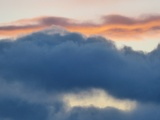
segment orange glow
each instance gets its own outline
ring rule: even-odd
[[[20,20],[12,23],[14,25],[9,24],[4,26],[0,24],[0,37],[4,37],[5,36],[10,37],[17,36],[34,32],[47,28],[53,25],[57,25],[66,28],[68,31],[73,32],[78,32],[87,35],[101,35],[113,40],[126,40],[124,39],[131,40],[138,40],[142,39],[146,37],[153,38],[160,37],[159,32],[160,34],[160,17],[154,18],[149,18],[142,20],[137,20],[129,18],[122,17],[120,16],[116,16],[115,18],[111,20],[107,23],[98,24],[90,23],[92,24],[86,23],[77,23],[73,20],[64,18],[54,17],[41,17],[37,18]],[[123,18],[124,21],[120,22],[118,20]]]
[[[5,30],[0,30],[0,36],[3,37],[16,37],[20,35],[30,34],[30,33],[38,31],[43,29],[46,27],[39,27],[35,28],[31,28],[25,29],[11,30],[3,31]]]
[[[90,26],[84,27],[86,26],[67,26],[67,29],[72,32],[78,32],[82,33],[86,35],[91,35],[93,34],[102,35],[106,37],[114,40],[115,39],[117,40],[126,39],[126,38],[130,40],[139,39],[141,39],[145,37],[157,37],[160,35],[156,35],[160,33],[160,20],[156,21],[153,21],[148,23],[134,24],[130,25],[120,24],[102,25],[96,27]]]

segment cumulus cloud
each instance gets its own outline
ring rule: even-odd
[[[6,37],[17,36],[22,34],[26,34],[41,30],[49,27],[53,25],[57,25],[63,27],[72,32],[78,32],[82,33],[86,35],[91,35],[93,34],[102,35],[110,39],[117,40],[138,40],[147,38],[151,37],[152,38],[156,38],[160,36],[158,34],[160,30],[160,21],[160,16],[158,15],[145,15],[137,18],[133,18],[121,15],[105,15],[107,16],[102,16],[100,20],[102,22],[98,24],[93,21],[85,22],[80,21],[67,18],[59,17],[53,17],[49,16],[36,18],[30,19],[26,19],[6,24],[1,24],[0,27],[0,36],[2,37]]]
[[[120,119],[124,120],[133,119],[153,119],[158,120],[159,116],[160,94],[159,81],[160,61],[159,63],[160,53],[160,49],[159,45],[156,49],[149,53],[137,52],[128,47],[119,50],[115,47],[114,43],[102,37],[94,36],[87,37],[78,33],[72,33],[60,28],[53,27],[49,29],[18,38],[16,40],[10,39],[1,40],[0,43],[0,104],[0,119],[4,120],[7,119],[12,120],[27,119],[25,120],[32,119],[37,120],[41,119],[50,120],[54,119],[59,120],[86,120],[90,119],[101,120],[105,119],[112,120]],[[126,101],[136,101],[137,105],[136,108],[131,111],[123,111],[113,106],[103,108],[89,107],[90,106],[84,107],[83,106],[77,107],[75,106],[71,109],[67,109],[68,105],[62,100],[64,95],[73,94],[79,94],[79,91],[91,90],[89,89],[101,89],[107,92],[110,96],[123,102]],[[156,113],[153,117],[153,110]],[[117,102],[117,101],[112,99],[112,101]],[[21,115],[17,114],[21,113]]]
[[[76,33],[63,32],[63,34],[47,34],[49,31],[47,33],[41,32],[35,33],[25,37],[19,38],[15,41],[9,40],[0,41],[1,51],[0,60],[1,66],[0,71],[0,77],[8,81],[18,81],[30,85],[37,86],[38,88],[42,88],[46,90],[71,90],[77,88],[83,89],[92,88],[92,87],[105,89],[115,96],[121,98],[136,99],[134,100],[153,102],[158,102],[160,98],[159,95],[159,67],[160,63],[158,62],[159,54],[159,47],[150,53],[146,54],[140,52],[136,52],[131,49],[126,47],[122,50],[117,50],[113,43],[101,37],[86,37]]]

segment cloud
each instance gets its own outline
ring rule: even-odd
[[[149,120],[151,119],[158,120],[160,116],[160,96],[159,79],[160,63],[159,61],[160,45],[156,49],[149,53],[137,52],[128,47],[119,50],[115,47],[114,43],[102,37],[94,36],[87,37],[78,33],[72,33],[64,29],[55,26],[52,28],[48,29],[25,36],[17,38],[16,40],[10,39],[1,40],[0,43],[0,109],[0,120],[42,120],[40,119],[47,120],[95,120],[140,120],[144,119]],[[133,101],[137,102],[135,108],[128,111],[120,109],[121,105],[132,104]],[[82,100],[88,101],[93,104],[93,106],[81,104]],[[101,101],[110,102],[110,106],[106,105],[99,107]],[[92,93],[92,89],[100,89],[104,92],[96,93]],[[69,107],[67,100],[73,105],[74,106]],[[99,99],[94,97],[95,94]],[[108,101],[106,101],[106,97],[108,97]],[[97,99],[93,103],[93,99]],[[77,103],[73,104],[75,100]],[[90,99],[89,96],[93,96]]]
[[[31,104],[21,100],[17,99],[15,99],[1,98],[0,101],[0,120],[23,120],[21,119],[26,120],[42,120],[47,119],[48,115],[48,111],[47,110],[43,105],[39,104]],[[44,114],[39,114],[42,113]]]
[[[69,25],[71,21],[70,19],[58,17],[38,17],[40,18],[26,19],[20,20],[13,22],[9,24],[9,22],[7,25],[7,23],[3,25],[3,23],[0,27],[0,36],[7,36],[5,37],[10,36],[14,36],[26,34],[41,30],[51,26],[54,25],[64,26],[65,28],[65,25]]]
[[[36,87],[43,90],[50,91],[50,90],[57,91],[69,91],[78,88],[78,89],[99,88],[104,89],[112,95],[121,99],[123,98],[128,99],[146,102],[159,102],[160,99],[159,94],[160,89],[159,88],[159,66],[160,64],[158,60],[160,56],[159,55],[159,47],[150,53],[146,54],[140,52],[136,52],[131,49],[126,47],[122,50],[117,50],[113,43],[101,37],[86,37],[80,34],[75,33],[63,32],[66,30],[61,30],[63,34],[54,32],[58,29],[50,30],[36,33],[20,38],[15,41],[9,40],[0,41],[0,67],[0,77],[8,81],[9,82],[13,81],[17,81],[30,86]]]
[[[81,91],[77,93],[71,93],[67,94],[67,92],[63,97],[64,103],[68,104],[68,106],[72,108],[75,107],[93,107],[93,106],[97,108],[105,108],[110,107],[118,109],[122,111],[132,111],[135,107],[136,109],[136,103],[135,101],[123,100],[117,99],[111,96],[106,92],[102,90],[94,89],[86,91]]]
[[[92,107],[87,108],[83,108],[77,107],[68,112],[60,111],[56,114],[53,114],[52,118],[55,118],[57,120],[107,120],[105,119],[110,120],[141,120],[143,119],[148,120],[153,119],[158,120],[159,118],[159,106],[157,107],[153,105],[148,105],[144,106],[140,105],[139,108],[134,111],[130,112],[119,111],[119,110],[112,108],[99,109]]]
[[[120,15],[106,15],[108,16],[104,16],[100,19],[104,22],[103,23],[97,26],[86,26],[73,27],[69,27],[69,30],[73,31],[77,31],[88,35],[93,34],[97,34],[102,35],[108,38],[115,40],[138,40],[151,37],[151,38],[158,37],[157,35],[159,32],[159,24],[160,18],[157,14],[157,16],[145,16],[137,18],[133,18]]]
[[[160,16],[158,15],[148,15],[142,16],[138,18],[133,18],[120,15],[107,15],[102,17],[101,18],[102,23],[98,24],[97,24],[93,22],[82,22],[75,20],[67,18],[57,17],[41,17],[37,18],[20,20],[9,24],[1,24],[0,29],[0,35],[1,37],[14,36],[31,33],[37,31],[47,28],[53,25],[57,25],[63,27],[72,32],[79,32],[86,35],[90,35],[95,34],[102,35],[110,39],[117,40],[138,40],[146,38],[155,38],[159,37],[160,25]]]

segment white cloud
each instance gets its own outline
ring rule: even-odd
[[[63,98],[64,102],[70,106],[71,108],[74,107],[91,107],[104,108],[110,107],[125,111],[129,111],[133,110],[136,106],[136,102],[134,101],[126,100],[122,100],[115,98],[107,93],[107,92],[104,91],[99,89],[91,89],[93,90],[83,91],[82,91],[78,93],[71,93],[65,94]]]

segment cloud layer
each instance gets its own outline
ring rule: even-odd
[[[151,38],[157,38],[159,33],[160,20],[160,16],[158,15],[148,15],[137,18],[133,18],[120,15],[106,15],[108,16],[104,16],[100,19],[103,23],[97,24],[93,22],[82,22],[74,20],[68,18],[54,17],[42,17],[31,19],[26,19],[18,21],[8,24],[1,24],[0,29],[0,36],[3,37],[14,36],[31,33],[37,31],[44,29],[53,25],[57,25],[65,28],[70,31],[75,32],[79,32],[83,34],[88,35],[95,34],[102,35],[110,39],[117,40],[138,40],[150,37]]]
[[[160,48],[159,46],[151,52],[146,54],[142,52],[138,52],[134,51],[130,48],[126,47],[120,50],[117,49],[112,42],[102,37],[94,36],[87,37],[77,33],[72,33],[60,28],[53,27],[49,29],[18,38],[17,40],[8,39],[0,41],[0,107],[0,120],[8,120],[32,119],[37,120],[41,119],[50,120],[54,119],[59,120],[87,120],[91,119],[96,120],[106,120],[104,119],[113,120],[133,120],[137,119],[139,120],[144,119],[148,120],[153,119],[158,120],[160,116],[159,112],[160,106],[160,91],[159,82],[160,74],[159,75],[160,67]],[[132,111],[123,111],[113,108],[105,108],[101,109],[92,107],[75,107],[68,110],[66,104],[61,99],[61,95],[72,93],[78,94],[81,91],[92,89],[93,88],[103,89],[115,98],[123,100],[133,100],[137,102],[138,106]]]
[[[36,86],[42,88],[46,90],[71,90],[75,88],[87,89],[92,87],[105,89],[117,97],[124,98],[135,99],[140,101],[157,102],[160,100],[159,94],[159,67],[160,63],[158,62],[159,54],[159,47],[150,53],[146,54],[140,52],[136,52],[131,49],[126,47],[122,51],[117,50],[113,43],[101,37],[86,37],[76,33],[66,33],[62,29],[64,35],[58,33],[53,35],[57,29],[51,30],[46,31],[48,33],[42,32],[35,33],[25,37],[20,38],[13,42],[12,40],[4,41],[0,42],[1,49],[0,62],[1,66],[0,71],[0,77],[8,81],[18,81],[30,85]]]

